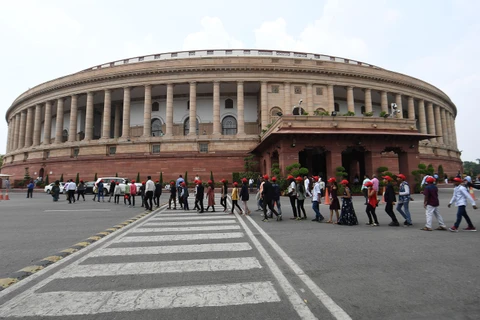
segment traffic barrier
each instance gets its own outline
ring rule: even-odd
[[[325,191],[325,199],[324,204],[326,205],[330,205],[330,200],[328,190],[328,188],[326,188]]]
[[[0,200],[3,200],[3,195],[0,189]]]
[[[11,200],[9,198],[8,191],[5,192],[4,200]]]

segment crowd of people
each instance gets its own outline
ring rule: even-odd
[[[324,222],[333,224],[353,226],[359,223],[352,199],[352,192],[349,181],[344,179],[337,183],[337,179],[333,177],[324,182],[319,176],[305,177],[289,175],[287,193],[293,214],[290,220],[307,220],[305,200],[311,197],[311,207],[314,213],[313,222]],[[404,219],[403,225],[407,227],[413,226],[409,205],[412,191],[404,174],[397,174],[396,178],[398,187],[398,201],[393,184],[393,177],[383,176],[384,191],[379,193],[380,182],[376,175],[364,177],[361,188],[365,201],[365,210],[368,220],[365,225],[376,227],[380,225],[376,210],[382,201],[385,205],[384,209],[390,220],[387,226],[394,227],[401,226],[393,207]],[[428,176],[422,181],[425,185],[423,192],[426,217],[426,224],[421,230],[432,231],[432,218],[437,218],[438,226],[435,230],[449,230],[456,233],[463,218],[467,221],[467,226],[463,231],[477,231],[466,211],[466,206],[469,201],[476,210],[475,201],[467,189],[471,183],[468,176],[463,179],[458,177],[452,179],[455,186],[448,208],[454,203],[457,207],[457,218],[453,227],[447,228],[439,211],[438,190],[435,177]],[[137,188],[135,181],[128,182],[122,187],[118,182],[110,181],[110,202],[114,197],[114,203],[119,205],[121,197],[125,205],[135,207],[135,197],[140,196],[141,206],[152,212],[154,204],[158,209],[163,187],[158,180],[154,183],[149,176],[146,182],[142,182],[141,187]],[[257,192],[256,197],[257,211],[262,211],[262,221],[267,222],[275,217],[278,222],[283,220],[280,198],[283,192],[276,178],[263,175],[257,183]],[[241,183],[233,182],[230,194],[228,182],[222,178],[220,201],[223,211],[233,215],[235,211],[242,215],[251,215],[248,205],[250,194],[253,190],[253,179],[242,178]],[[215,183],[210,179],[206,184],[206,189],[198,175],[193,182],[194,210],[200,213],[215,211]],[[165,188],[169,191],[168,210],[177,210],[177,202],[181,210],[190,210],[189,203],[190,189],[181,174],[175,181],[171,181]],[[78,185],[71,179],[63,186],[70,204],[80,200],[80,196],[85,202],[85,186],[82,180]],[[95,184],[94,201],[105,201],[104,191],[105,187],[103,180]],[[319,210],[323,199],[329,205],[329,220]],[[59,181],[57,180],[52,190],[53,201],[58,201],[59,193]],[[230,195],[232,203],[229,210],[227,203],[227,199]],[[339,184],[343,186],[343,194],[339,194]],[[207,200],[206,209],[203,200]]]

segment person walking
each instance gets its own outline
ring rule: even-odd
[[[263,222],[268,222],[267,207],[271,213],[275,214],[277,218],[277,222],[282,220],[282,216],[278,214],[278,212],[274,209],[273,205],[273,201],[274,191],[272,185],[269,180],[269,176],[264,174],[263,178],[264,182],[262,190],[263,206],[263,211],[264,217]]]
[[[404,225],[408,227],[414,225],[412,224],[411,215],[409,209],[410,196],[411,196],[410,188],[405,176],[405,175],[401,174],[397,174],[397,179],[400,183],[399,188],[399,200],[397,204],[396,210],[400,213],[405,220]],[[405,210],[402,210],[402,206],[403,208]]]
[[[79,201],[80,195],[83,199],[84,202],[85,200],[85,195],[84,197],[85,191],[85,185],[83,181],[84,180],[80,180],[80,181],[77,187],[77,201]]]
[[[35,185],[33,180],[30,180],[30,181],[27,186],[27,197],[25,198],[33,198],[33,193],[34,187]]]
[[[310,180],[306,174],[303,179],[304,179],[304,187],[305,189],[306,197],[311,197],[312,195],[310,191]]]
[[[297,198],[296,192],[297,186],[296,188],[295,178],[291,175],[290,174],[287,178],[288,181],[290,182],[287,190],[289,198],[289,199],[293,213],[294,216],[289,219],[293,220],[296,220],[297,218],[296,200]]]
[[[99,180],[101,181],[98,184],[98,202],[100,202],[100,198],[102,198],[102,201],[105,202],[104,199],[104,184],[103,180]]]
[[[181,182],[181,197],[183,204],[182,210],[189,210],[189,206],[188,202],[189,192],[187,184],[185,182]]]
[[[206,192],[207,202],[207,206],[206,211],[208,211],[210,207],[212,207],[212,211],[215,212],[215,191],[214,184],[212,180],[209,180],[207,184],[208,184],[207,193]]]
[[[368,205],[368,187],[366,185],[367,182],[370,182],[368,175],[364,175],[364,181],[363,179],[361,190],[364,196],[365,200],[365,205]]]
[[[275,208],[275,206],[276,206],[278,214],[281,215],[282,215],[280,198],[281,194],[280,186],[277,184],[277,180],[275,176],[271,178],[272,182],[272,187],[274,191],[272,200],[273,202],[272,206]]]
[[[426,179],[426,185],[423,191],[424,197],[424,207],[426,210],[426,222],[425,227],[419,230],[426,231],[432,231],[432,216],[435,216],[438,222],[439,226],[434,230],[448,230],[444,222],[442,217],[439,213],[439,206],[438,189],[435,184],[435,180],[432,176]]]
[[[242,186],[240,192],[239,197],[242,202],[243,206],[243,214],[245,215],[249,215],[251,212],[248,207],[249,194],[248,181],[246,178],[243,178],[242,181]]]
[[[68,200],[71,205],[73,199],[73,203],[75,203],[75,192],[77,187],[74,181],[71,179],[68,185],[68,190],[65,192],[68,192]]]
[[[223,212],[226,212],[228,208],[227,209],[227,204],[228,188],[227,183],[225,179],[222,179],[221,182],[222,182],[221,197],[220,203],[224,208]]]
[[[128,180],[127,179],[125,183],[124,194],[124,205],[126,205],[126,201],[128,200],[128,204],[130,208],[131,207],[130,190],[130,186],[128,182]]]
[[[109,198],[108,202],[111,202],[112,197],[113,197],[115,201],[114,195],[114,191],[116,186],[116,182],[113,180],[112,179],[110,183],[109,194]]]
[[[132,181],[130,185],[130,195],[132,206],[133,207],[135,207],[135,198],[137,194],[137,187],[135,183],[137,181],[133,180]]]
[[[253,180],[252,176],[249,180],[249,185],[250,191],[252,194],[253,190],[254,178]]]
[[[352,199],[352,195],[348,180],[345,179],[340,182],[344,187],[344,190],[342,198],[342,204],[341,213],[338,222],[339,225],[347,225],[349,226],[358,225],[358,220],[353,206]]]
[[[470,218],[467,213],[466,208],[467,202],[471,203],[473,208],[477,209],[476,203],[470,195],[465,186],[461,184],[463,179],[457,177],[452,180],[455,186],[454,190],[453,195],[448,205],[449,209],[454,202],[457,207],[457,217],[455,222],[453,226],[448,229],[452,232],[457,232],[463,216],[467,223],[467,227],[462,229],[465,231],[478,231],[472,223]]]
[[[330,206],[329,205],[330,213],[330,220],[326,222],[328,223],[332,223],[337,224],[339,220],[339,215],[340,205],[338,197],[338,185],[336,181],[336,178],[332,177],[326,181],[329,183],[329,195],[331,199]],[[333,214],[335,210],[336,217],[336,221],[334,223],[333,218]]]
[[[58,180],[56,180],[53,187],[52,186],[51,194],[54,202],[57,202],[59,200],[60,188],[60,181]]]
[[[115,188],[113,189],[114,197],[114,202],[115,204],[119,204],[119,200],[122,193],[122,189],[119,184],[119,182],[116,182]]]
[[[204,191],[204,187],[201,180],[197,180],[196,185],[197,183],[196,190],[195,201],[198,205],[197,211],[200,213],[204,213],[204,197],[205,193]],[[208,212],[208,207],[207,210]]]
[[[178,201],[181,208],[182,210],[183,208],[183,202],[182,195],[183,187],[181,184],[182,182],[186,182],[185,181],[182,176],[183,175],[179,175],[179,176],[177,179],[175,184],[177,188],[178,192]]]
[[[304,208],[304,202],[307,196],[306,190],[303,181],[302,177],[298,176],[296,179],[297,183],[296,182],[297,208],[298,215],[297,220],[305,220],[307,219],[306,212]],[[303,217],[302,219],[301,215],[303,211]]]
[[[235,208],[238,208],[239,212],[239,214],[242,214],[242,210],[238,204],[239,196],[238,183],[234,181],[233,185],[231,197],[232,201],[232,206],[231,213],[229,214],[234,214]]]
[[[393,210],[393,205],[395,204],[396,200],[395,192],[393,186],[391,182],[393,179],[389,176],[384,176],[383,179],[384,179],[384,183],[386,183],[386,188],[384,196],[384,199],[386,203],[385,208],[385,212],[388,214],[392,221],[389,224],[389,226],[399,226],[399,223]]]
[[[173,209],[176,210],[176,206],[177,192],[177,188],[174,181],[171,181],[170,184],[170,190],[169,205],[168,209],[172,209],[171,205],[172,200],[173,201],[174,207]]]
[[[142,182],[140,188],[139,186],[137,195],[139,195],[141,199],[141,207],[143,207],[147,208],[147,206],[145,204],[145,199],[146,193],[145,188],[146,190],[146,186],[145,182]]]
[[[366,185],[367,189],[368,200],[366,208],[366,213],[369,220],[370,221],[365,224],[372,226],[379,226],[379,224],[376,213],[376,208],[378,205],[378,200],[376,191],[373,188],[373,182],[369,181],[368,182],[364,184]]]
[[[159,180],[156,180],[155,186],[154,197],[154,201],[156,208],[159,208],[160,201],[160,197],[162,193],[162,189],[163,187]]]
[[[146,210],[151,211],[153,211],[153,204],[152,202],[154,194],[155,189],[155,185],[151,178],[151,176],[148,176],[145,185],[145,198],[144,203],[145,201],[145,206]]]
[[[320,211],[319,205],[321,202],[321,190],[320,186],[319,177],[317,176],[313,176],[314,186],[313,185],[312,196],[312,208],[315,213],[315,218],[311,221],[321,222],[325,219],[322,215]]]

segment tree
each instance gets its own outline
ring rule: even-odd
[[[340,167],[336,167],[335,172],[336,177],[340,180],[341,180],[348,176],[348,174],[343,166],[338,166]]]
[[[3,161],[4,155],[1,155],[0,153],[0,167],[3,166]]]
[[[295,177],[299,176],[303,176],[302,177],[308,174],[308,169],[306,168],[302,168],[300,163],[294,163],[286,167],[286,169],[287,173],[288,173]]]
[[[254,161],[255,157],[254,155],[251,155],[244,158],[244,167],[247,172],[249,172],[254,171],[258,164],[258,161]]]
[[[160,175],[159,182],[161,185],[162,187],[163,185],[163,172],[161,172]]]
[[[49,181],[49,176],[47,173],[45,180],[45,185],[49,185],[50,184]]]
[[[443,179],[444,175],[444,170],[442,165],[439,165],[438,168],[438,172],[437,170],[439,178],[442,179]],[[441,181],[443,180],[439,180]]]
[[[115,176],[116,177],[118,177],[118,171]]]
[[[79,173],[77,173],[75,182],[78,186],[80,180],[79,177]]]
[[[29,174],[29,167],[25,167],[24,177],[23,180],[26,181],[30,181],[31,179],[30,175]]]
[[[280,177],[280,173],[281,173],[280,167],[278,163],[274,163],[273,165],[272,163],[271,173],[272,175],[278,177],[276,178]]]
[[[464,173],[473,177],[478,175],[479,173],[480,175],[480,164],[470,161],[466,161],[464,162],[463,163]]]
[[[60,177],[60,182],[63,182],[64,181],[63,172]]]
[[[211,170],[210,175],[210,179],[213,183],[214,186],[214,180],[213,173]]]
[[[188,187],[188,171],[186,171],[185,174],[184,178],[185,182],[185,183]]]
[[[136,182],[140,182],[140,173],[139,172],[137,173]]]
[[[95,173],[94,180],[96,182],[98,178],[97,177],[97,173]]]

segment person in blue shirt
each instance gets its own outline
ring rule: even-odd
[[[30,180],[29,184],[27,186],[27,198],[33,198],[33,192],[35,185],[33,181],[34,180]]]
[[[456,221],[453,226],[448,229],[452,232],[457,232],[463,216],[464,217],[469,227],[463,229],[463,231],[477,231],[470,219],[466,211],[467,202],[471,203],[473,208],[477,209],[475,202],[467,190],[465,186],[462,185],[462,179],[457,177],[453,179],[453,181],[455,186],[453,195],[448,205],[449,209],[454,202],[457,207],[457,217]]]

